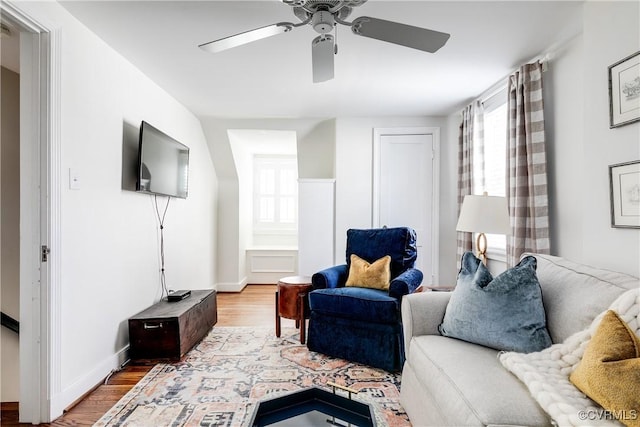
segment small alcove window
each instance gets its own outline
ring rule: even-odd
[[[298,203],[297,162],[295,156],[267,156],[255,155],[254,163],[254,232],[268,232],[297,231],[297,211]]]

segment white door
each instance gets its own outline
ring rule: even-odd
[[[437,198],[435,197],[437,176],[435,167],[437,146],[436,142],[437,134],[431,129],[376,129],[374,141],[374,226],[379,227],[385,226],[390,227],[408,226],[415,229],[417,236],[418,258],[415,266],[425,274],[423,284],[433,284],[436,279],[437,259],[437,222],[434,217]]]

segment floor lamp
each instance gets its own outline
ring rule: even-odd
[[[486,265],[487,261],[486,255],[487,245],[487,241],[485,233],[494,234],[503,234],[510,235],[510,228],[507,201],[505,197],[488,196],[486,192],[482,195],[468,195],[464,198],[456,228],[457,231],[477,233],[476,244],[477,257]]]

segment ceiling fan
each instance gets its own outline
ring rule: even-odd
[[[265,38],[284,33],[305,25],[311,25],[320,35],[312,41],[312,59],[313,79],[314,83],[330,80],[334,77],[334,55],[338,53],[334,35],[329,34],[339,24],[350,27],[354,34],[433,53],[442,47],[451,36],[445,33],[409,25],[366,16],[361,16],[349,23],[345,20],[350,14],[353,8],[363,4],[368,0],[280,0],[286,4],[293,7],[293,12],[300,22],[296,23],[282,22],[251,30],[202,44],[198,46],[207,52],[215,53]]]

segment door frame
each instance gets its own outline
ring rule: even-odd
[[[393,127],[391,128],[374,128],[373,143],[373,166],[372,209],[372,223],[374,227],[380,227],[380,203],[381,159],[381,137],[389,135],[431,135],[433,140],[432,154],[431,158],[432,166],[432,209],[431,216],[432,220],[431,224],[432,236],[431,242],[432,256],[431,262],[432,274],[432,278],[426,278],[428,283],[435,285],[439,283],[439,204],[440,147],[440,127]]]
[[[21,10],[15,3],[0,1],[0,8],[3,14],[20,32],[20,237],[20,387],[19,422],[36,424],[51,421],[53,397],[60,388],[60,350],[60,309],[59,285],[60,261],[59,253],[60,243],[59,233],[60,227],[60,92],[60,30],[52,31]],[[47,262],[41,262],[43,245],[52,250]]]

